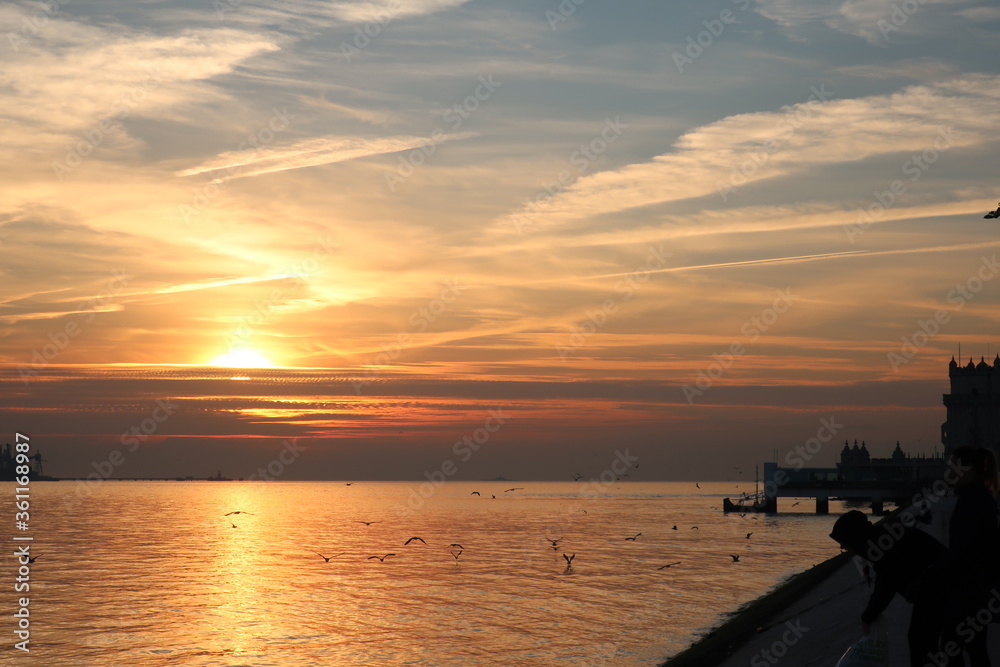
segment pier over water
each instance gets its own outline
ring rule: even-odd
[[[907,502],[933,482],[942,478],[946,467],[945,458],[936,454],[929,457],[906,455],[898,442],[891,456],[886,458],[872,458],[865,443],[859,445],[856,440],[852,449],[847,441],[841,453],[841,461],[833,468],[781,467],[775,462],[764,463],[763,493],[759,511],[777,512],[779,508],[778,498],[815,498],[817,514],[829,513],[829,500],[853,500],[870,501],[873,514],[883,514],[886,502],[901,504]]]

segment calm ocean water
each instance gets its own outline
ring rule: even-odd
[[[840,506],[833,502],[830,517],[815,517],[809,500],[776,517],[723,515],[721,497],[740,494],[733,483],[619,483],[596,491],[582,483],[449,482],[424,499],[418,483],[105,482],[79,497],[75,482],[43,483],[31,487],[33,554],[43,554],[31,568],[31,654],[12,661],[13,623],[7,615],[3,664],[152,666],[447,665],[654,665],[677,652],[741,604],[759,596],[786,577],[839,553],[827,535]],[[9,555],[4,560],[3,606],[13,608],[16,565]],[[13,484],[2,484],[3,502],[13,520]],[[11,529],[4,527],[3,540],[11,546]],[[575,555],[570,572],[564,554]]]

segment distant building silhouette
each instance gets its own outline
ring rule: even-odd
[[[0,445],[0,481],[12,481],[23,475],[17,472],[18,465],[13,445],[9,444]],[[54,479],[42,474],[42,458],[40,453],[36,452],[34,455],[30,456],[27,464],[20,464],[29,466],[28,478],[33,481],[48,480]]]
[[[1000,355],[996,356],[992,365],[986,363],[983,357],[978,364],[974,364],[971,358],[966,366],[961,368],[953,357],[949,365],[949,373],[951,393],[943,395],[943,402],[947,410],[946,421],[941,428],[941,438],[946,458],[958,447],[966,445],[991,448],[995,454],[1000,454]]]
[[[896,481],[905,482],[936,478],[944,471],[943,459],[937,456],[928,457],[906,455],[898,441],[890,457],[886,458],[872,458],[864,442],[859,446],[855,439],[853,449],[846,440],[837,465],[839,479],[845,481]]]

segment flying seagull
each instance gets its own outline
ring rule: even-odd
[[[456,547],[460,549],[464,550],[464,547],[461,545],[457,543],[453,543],[447,546],[452,547]]]
[[[750,538],[753,533],[751,532],[746,534],[746,539],[750,539]]]
[[[385,558],[390,557],[388,556],[393,556],[397,555],[393,553],[389,553],[385,555],[380,557],[380,556],[375,555],[368,557],[369,561],[371,559],[377,559],[381,562],[384,562]]]
[[[39,558],[44,554],[39,554],[39,555],[32,557],[29,556],[28,564],[33,563]]]
[[[415,536],[408,539],[404,544],[404,546],[408,545],[412,542],[414,541],[418,541],[424,544],[426,544],[426,543],[422,538],[418,537]]]
[[[380,521],[357,521],[366,525],[367,526],[369,526],[375,523],[377,523]]]
[[[343,554],[344,552],[337,554],[333,556],[327,557],[322,554],[318,552],[313,552],[320,556],[328,563],[331,559]]]
[[[232,511],[227,513],[223,516],[227,516],[235,514],[248,514],[252,515],[255,514],[247,511]]]
[[[474,495],[481,496],[481,493],[477,491],[472,491],[470,495]]]
[[[637,537],[642,535],[642,533],[641,532],[636,534],[636,535],[632,537],[627,537],[623,539],[626,541],[636,541]]]
[[[572,555],[563,554],[564,559],[567,561],[567,568],[571,567],[572,562],[575,557],[575,553]]]
[[[733,560],[733,562],[739,562],[740,556],[741,555],[736,555],[730,554],[730,556]]]
[[[233,528],[237,528],[239,527],[235,524],[231,522],[231,527]]]
[[[680,562],[675,562],[674,563],[666,564],[656,569],[660,570],[665,569],[672,567],[674,565],[680,564]]]
[[[503,492],[508,492],[518,490],[522,490],[525,488],[523,487],[512,487],[514,488],[507,489]]]

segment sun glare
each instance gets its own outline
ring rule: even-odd
[[[268,359],[260,353],[253,350],[235,350],[212,359],[211,365],[216,366],[234,368],[271,368],[275,365]]]

